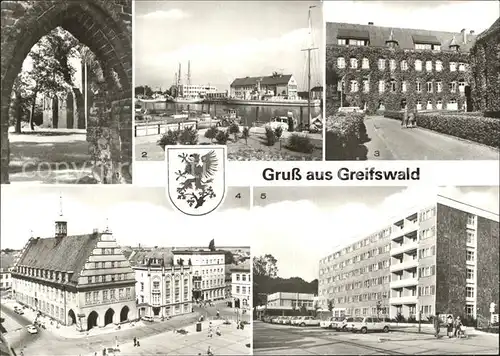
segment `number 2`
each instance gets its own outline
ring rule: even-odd
[[[147,154],[148,156],[147,152],[141,152],[141,158],[147,158]]]

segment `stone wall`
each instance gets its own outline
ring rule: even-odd
[[[2,50],[1,63],[1,169],[0,183],[9,183],[9,164],[8,115],[13,83],[21,68],[24,60],[31,49],[40,39],[44,35],[59,26],[68,31],[81,42],[91,49],[99,60],[104,73],[111,73],[111,69],[117,73],[120,84],[118,88],[113,77],[106,74],[106,80],[111,97],[116,100],[132,97],[132,49],[131,45],[132,29],[132,0],[81,0],[75,1],[57,0],[47,1],[1,1],[1,46]],[[132,135],[128,138],[123,137],[124,141],[132,141]]]

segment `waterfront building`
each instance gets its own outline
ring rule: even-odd
[[[500,112],[500,83],[499,85],[500,70],[498,63],[500,56],[500,18],[495,21],[493,25],[479,35],[471,51],[471,63],[472,79],[471,83],[474,106],[474,111],[493,112]]]
[[[271,76],[253,77],[237,78],[230,84],[230,94],[232,98],[243,99],[248,100],[252,99],[261,100],[265,97],[284,97],[291,100],[298,100],[297,82],[292,74],[281,74],[275,73]]]
[[[55,223],[55,236],[46,238],[30,238],[21,252],[12,272],[13,298],[19,303],[27,306],[63,325],[75,325],[79,331],[88,330],[95,327],[137,319],[134,272],[122,252],[109,228],[102,232],[96,230],[92,233],[83,235],[67,235],[67,223],[61,215]]]
[[[137,300],[139,316],[166,317],[189,313],[192,312],[192,283],[193,278],[192,267],[186,262],[182,264],[174,263],[173,255],[170,249],[160,249],[156,248],[150,251],[136,251],[133,256],[128,257],[130,262],[134,261],[133,268],[135,272]]]
[[[332,302],[334,315],[387,315],[392,318],[399,317],[426,320],[436,312],[477,319],[488,316],[490,303],[499,301],[499,215],[443,196],[438,196],[434,203],[424,207],[413,209],[395,219],[385,227],[350,244],[321,259],[319,265],[319,295]]]
[[[334,108],[340,106],[358,106],[372,113],[378,110],[399,110],[405,108],[421,110],[473,110],[468,77],[469,65],[469,53],[476,40],[475,31],[448,32],[376,26],[372,23],[365,25],[342,23],[327,23],[326,28],[327,41],[326,60],[327,99],[332,103]]]
[[[215,86],[209,85],[184,84],[180,84],[174,88],[174,96],[177,96],[189,98],[206,97],[208,94],[217,93],[217,89]]]
[[[185,264],[192,265],[193,279],[193,283],[192,296],[194,300],[217,300],[224,299],[226,295],[225,288],[226,288],[225,279],[226,268],[224,251],[215,251],[199,249],[194,250],[183,249],[179,250],[174,249],[172,252],[174,256],[174,264],[179,264],[180,259]]]
[[[229,93],[227,90],[225,91],[208,92],[205,96],[205,99],[210,101],[211,100],[225,100],[229,98]]]
[[[250,265],[248,261],[235,266],[231,268],[231,294],[233,301],[233,305],[238,308],[250,309],[251,293],[252,287],[252,283],[250,271]]]

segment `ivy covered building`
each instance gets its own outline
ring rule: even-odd
[[[479,35],[471,51],[471,85],[474,110],[486,112],[500,112],[500,19],[497,19],[491,27]]]
[[[407,105],[409,109],[426,110],[472,110],[472,105],[469,84],[469,53],[477,37],[473,31],[447,32],[412,29],[380,27],[370,23],[366,25],[339,23],[327,23],[326,28],[327,43],[326,56],[327,106],[337,108],[341,106],[357,106],[365,109],[371,113],[381,110],[401,110]]]

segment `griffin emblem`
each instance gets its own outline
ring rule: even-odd
[[[206,145],[199,149],[191,148],[175,152],[176,148],[168,148],[167,155],[169,170],[169,193],[170,199],[175,206],[183,212],[188,213],[186,210],[192,210],[192,215],[203,215],[214,209],[219,205],[225,192],[224,181],[224,172],[220,168],[224,166],[225,160],[225,148],[218,147],[208,150]],[[172,194],[177,198],[173,202]],[[207,201],[214,201],[209,205]],[[212,204],[216,205],[211,209]]]

